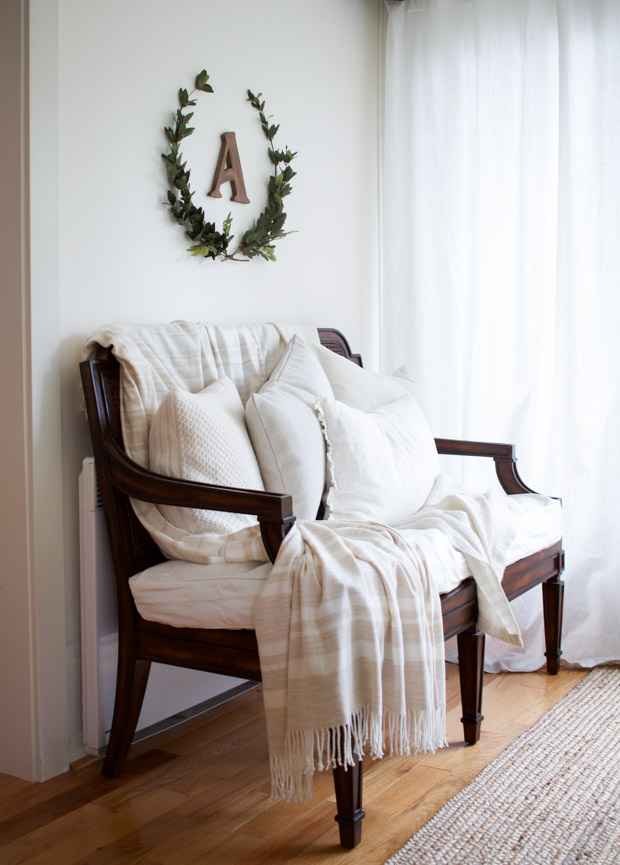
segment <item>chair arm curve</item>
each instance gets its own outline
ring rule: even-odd
[[[508,494],[535,493],[533,489],[529,488],[520,478],[516,465],[516,449],[514,444],[481,442],[436,438],[435,442],[439,454],[487,457],[493,458],[498,479],[504,491]]]
[[[105,448],[110,480],[113,486],[123,493],[138,500],[181,507],[188,507],[256,515],[259,521],[263,541],[270,560],[274,561],[282,541],[295,522],[291,495],[229,487],[168,477],[149,471],[132,460],[113,443],[107,443]]]

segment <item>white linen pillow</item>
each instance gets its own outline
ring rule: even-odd
[[[406,364],[402,364],[391,373],[391,378],[398,381],[406,391],[414,397],[423,410],[425,410],[425,408],[417,382],[412,377]]]
[[[328,487],[326,495],[326,517],[332,519],[347,519],[373,521],[391,525],[417,512],[427,499],[439,471],[438,456],[433,437],[425,417],[416,400],[410,394],[403,393],[400,397],[368,413],[334,399],[324,398],[318,401],[317,409],[326,440],[328,456]]]
[[[325,485],[325,444],[320,425],[313,407],[318,397],[331,397],[333,392],[326,375],[310,347],[296,335],[289,343],[285,352],[269,379],[258,392],[250,396],[246,404],[246,421],[266,489],[270,491],[292,494],[293,510],[298,519],[315,519],[320,505]]]
[[[364,411],[372,411],[380,406],[395,400],[407,392],[407,388],[396,376],[399,371],[393,376],[389,376],[370,372],[321,345],[314,345],[313,349],[332,387],[334,396],[337,400]]]
[[[235,385],[228,377],[222,377],[197,394],[178,387],[168,392],[153,419],[149,435],[149,457],[151,471],[182,479],[257,490],[265,490],[245,423],[243,406]],[[250,515],[159,505],[159,510],[170,523],[194,535],[206,533],[229,534],[256,522],[256,516]]]

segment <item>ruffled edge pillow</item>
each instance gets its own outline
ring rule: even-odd
[[[322,399],[317,402],[317,410],[326,441],[328,462],[328,481],[325,500],[327,519],[371,521],[392,525],[416,513],[424,504],[435,482],[439,468],[437,450],[425,416],[415,399],[404,392],[399,398],[368,413],[334,399]]]
[[[317,406],[327,444],[328,458],[328,476],[325,500],[326,514],[329,518],[371,520],[391,524],[412,515],[423,506],[439,473],[439,460],[433,435],[424,413],[416,397],[416,386],[405,366],[401,367],[390,376],[370,372],[322,346],[312,347],[332,386],[335,401],[320,401]]]
[[[243,405],[232,379],[223,376],[196,394],[179,387],[168,392],[153,419],[149,435],[149,457],[151,470],[169,476],[189,480],[254,490],[264,490],[261,474],[246,427]],[[198,509],[159,505],[162,515],[173,525],[193,535],[208,533],[226,535],[256,523],[256,516]]]
[[[265,486],[268,491],[292,494],[293,510],[298,519],[315,519],[321,502],[325,485],[325,444],[320,425],[314,410],[314,405],[318,397],[333,397],[333,392],[327,377],[309,345],[296,335],[288,344],[285,352],[268,380],[258,392],[250,396],[246,404],[246,422]]]

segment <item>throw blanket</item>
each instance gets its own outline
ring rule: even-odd
[[[449,476],[439,475],[431,492],[422,509],[397,526],[415,548],[415,530],[434,529],[440,532],[465,558],[477,585],[478,607],[478,626],[487,634],[519,647],[523,646],[520,631],[502,587],[501,582],[506,565],[506,553],[514,537],[514,522],[510,517],[508,498],[502,491],[490,490],[483,493],[473,492],[457,484]]]
[[[478,494],[461,489],[445,476],[440,475],[423,509],[394,528],[372,523],[349,522],[299,522],[285,539],[255,610],[256,631],[260,652],[269,743],[273,797],[295,800],[310,797],[313,770],[353,764],[356,755],[368,752],[375,758],[382,757],[386,741],[391,755],[433,751],[445,745],[444,642],[440,600],[427,571],[425,558],[416,552],[416,532],[421,529],[438,529],[465,557],[477,584],[480,627],[489,634],[516,645],[522,645],[519,630],[501,585],[506,550],[512,539],[506,495],[493,492]]]
[[[444,644],[440,600],[423,565],[402,534],[383,525],[356,522],[302,522],[286,537],[255,611],[268,731],[273,796],[293,800],[309,798],[314,770],[354,764],[355,756],[369,751],[373,758],[383,757],[386,742],[391,754],[431,751],[445,745]]]

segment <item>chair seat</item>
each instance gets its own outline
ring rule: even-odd
[[[143,571],[130,579],[129,583],[137,609],[144,618],[182,628],[209,628],[254,629],[254,605],[272,568],[271,563],[218,563],[207,565],[177,560],[168,560]],[[511,564],[553,544],[561,537],[561,507],[558,500],[530,494],[509,496],[508,501],[516,533],[507,554],[507,564]],[[443,534],[435,529],[409,529],[403,533],[415,543],[439,594],[450,592],[464,579],[470,576],[465,557],[451,546]]]

